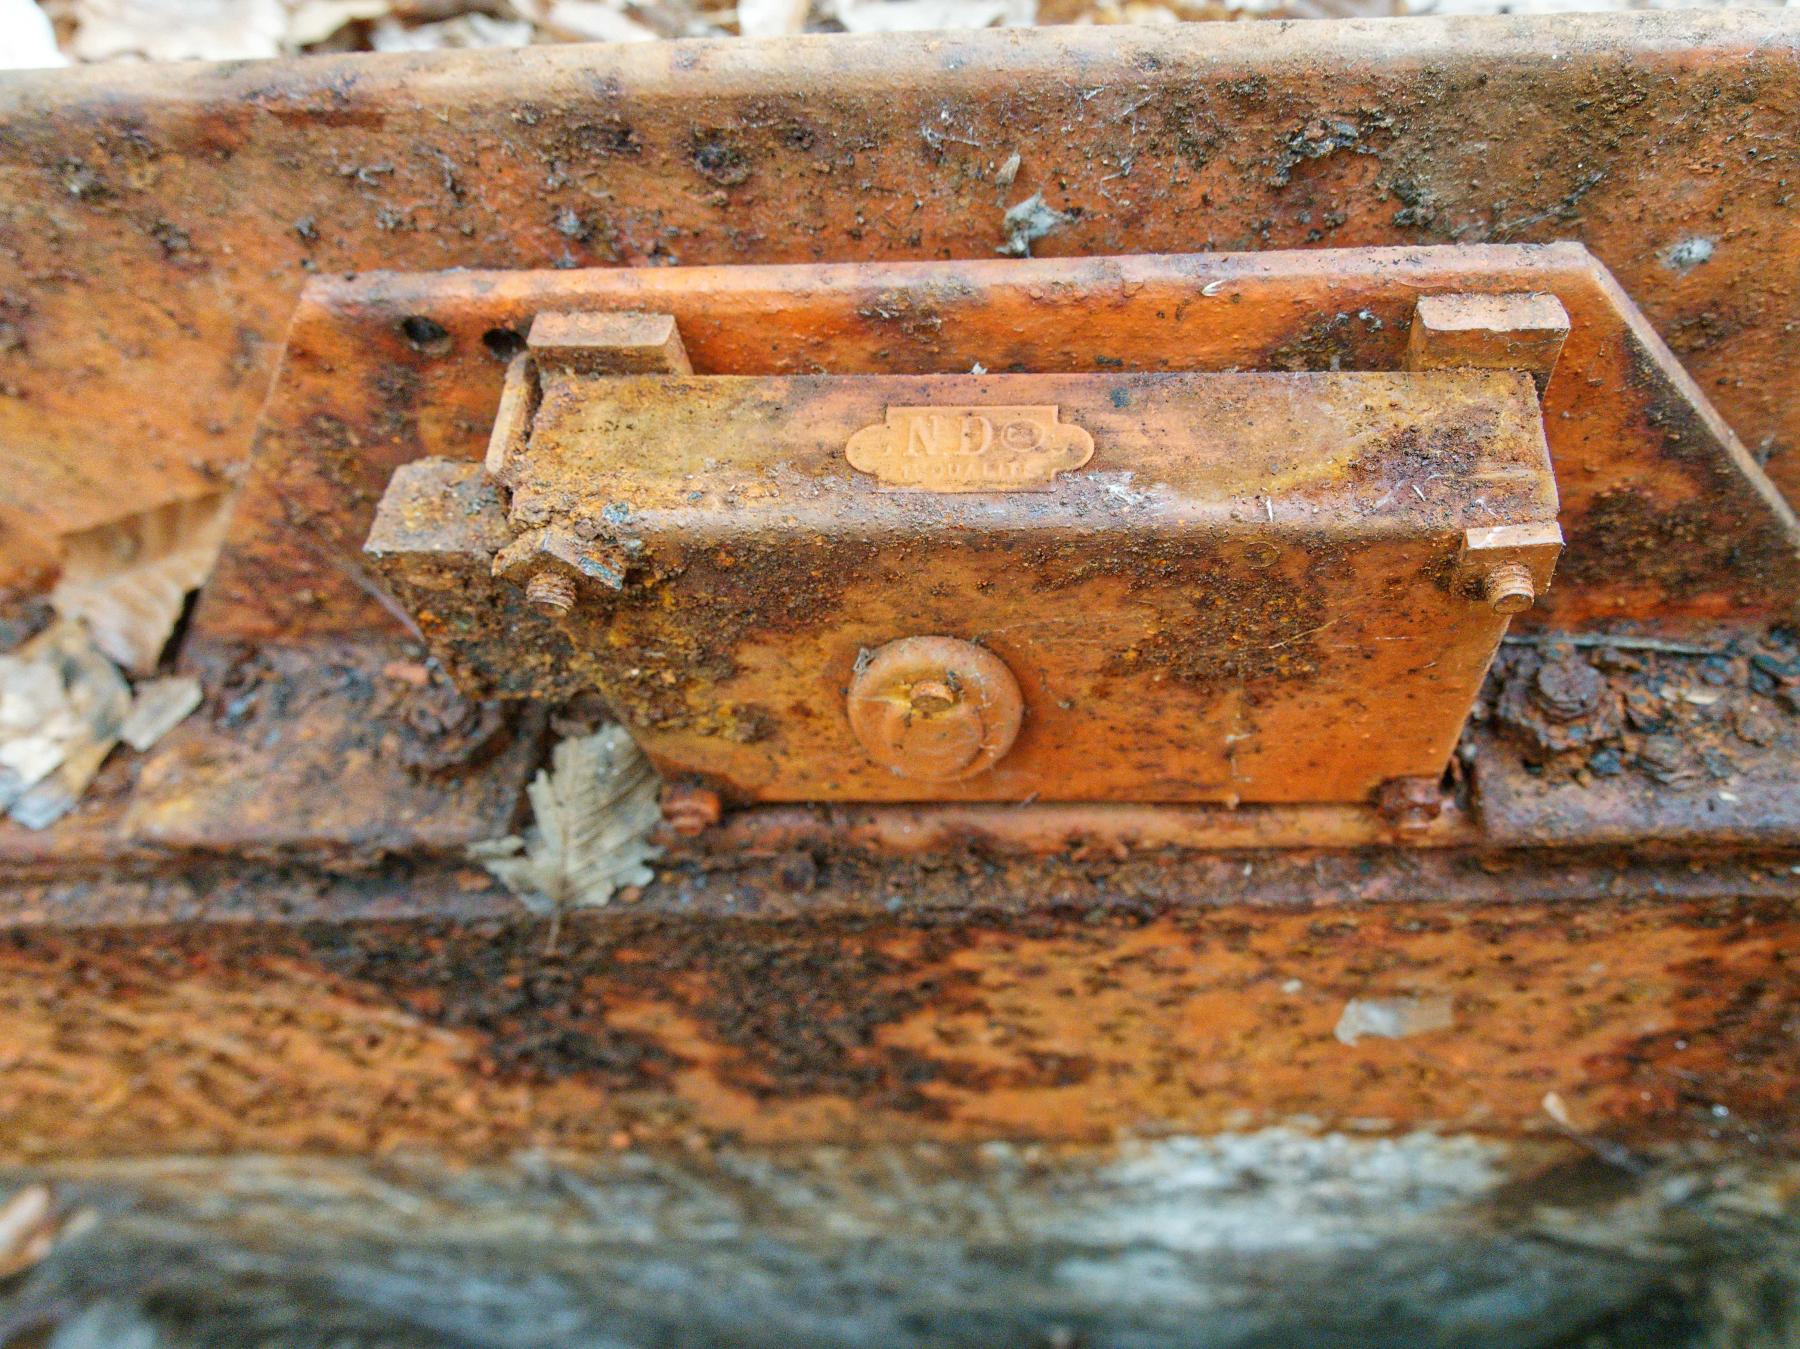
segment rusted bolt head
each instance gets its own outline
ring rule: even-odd
[[[1530,608],[1535,601],[1535,584],[1528,568],[1520,563],[1506,563],[1495,566],[1484,577],[1483,595],[1493,612],[1504,615],[1512,615]]]
[[[1590,663],[1574,657],[1562,656],[1546,660],[1539,668],[1532,683],[1531,696],[1533,704],[1549,718],[1559,722],[1573,722],[1593,712],[1598,705],[1605,687],[1604,678]]]
[[[991,767],[1013,745],[1023,717],[1023,700],[1016,680],[1000,658],[975,644],[943,635],[903,638],[879,648],[860,668],[849,689],[847,712],[853,732],[873,760],[905,778],[926,781],[952,781],[971,777]]]
[[[1376,806],[1385,822],[1402,834],[1416,834],[1426,831],[1442,812],[1444,802],[1440,780],[1431,777],[1414,776],[1389,779],[1381,785],[1376,797]]]
[[[530,576],[526,586],[526,600],[546,616],[555,617],[568,613],[574,606],[576,599],[576,588],[573,579],[559,572],[541,570]]]
[[[691,784],[670,784],[663,789],[661,800],[662,815],[665,821],[676,834],[691,837],[700,834],[720,820],[722,812],[721,799],[716,791]]]

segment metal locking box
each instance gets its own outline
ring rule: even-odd
[[[734,800],[1357,801],[1392,779],[1440,775],[1511,612],[1545,585],[1558,548],[1556,494],[1531,376],[1516,372],[739,377],[595,374],[548,365],[528,426],[503,468],[514,535],[494,567],[560,612],[576,682],[598,688],[668,778],[700,780]],[[383,514],[400,516],[410,482],[436,493],[430,469],[398,472]]]

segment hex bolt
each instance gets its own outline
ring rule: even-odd
[[[1510,616],[1530,608],[1535,600],[1535,585],[1530,571],[1523,563],[1502,563],[1486,573],[1483,585],[1483,597],[1495,613]]]
[[[1398,832],[1404,835],[1415,835],[1425,832],[1442,812],[1444,802],[1442,788],[1438,779],[1420,776],[1391,778],[1381,785],[1376,797],[1376,806],[1383,819]]]
[[[566,614],[573,608],[577,597],[575,584],[571,578],[559,572],[540,570],[529,578],[525,590],[526,600],[546,616],[556,617]]]
[[[690,784],[672,784],[664,788],[661,800],[662,817],[676,834],[687,837],[697,836],[719,821],[722,814],[721,799],[716,791]]]

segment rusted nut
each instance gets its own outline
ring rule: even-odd
[[[1376,806],[1384,821],[1401,834],[1413,835],[1425,832],[1441,814],[1444,806],[1443,792],[1438,779],[1420,776],[1392,778],[1382,784],[1377,793]]]
[[[397,707],[398,750],[401,762],[409,769],[427,775],[452,774],[472,769],[490,760],[510,739],[513,726],[512,708],[504,702],[468,700],[440,673],[413,689]]]
[[[690,784],[672,784],[664,788],[661,799],[662,818],[676,834],[688,837],[697,836],[720,821],[722,813],[721,799],[716,791]]]
[[[1590,750],[1616,736],[1621,728],[1621,699],[1607,678],[1588,661],[1572,651],[1558,650],[1539,658],[1522,652],[1513,657],[1494,705],[1494,718],[1522,747],[1531,761],[1575,750]],[[1653,707],[1659,717],[1662,709],[1659,699]]]
[[[1605,680],[1599,672],[1585,660],[1564,656],[1545,660],[1534,677],[1531,688],[1531,701],[1546,717],[1561,723],[1573,722],[1595,711],[1606,688]]]
[[[566,614],[573,608],[576,600],[576,586],[571,578],[559,572],[543,570],[532,575],[527,582],[525,594],[528,602],[547,616],[556,617]]]
[[[1512,615],[1531,608],[1535,601],[1535,584],[1528,568],[1521,563],[1503,563],[1489,570],[1483,580],[1483,597],[1493,611],[1503,615]]]

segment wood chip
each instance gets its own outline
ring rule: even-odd
[[[85,621],[99,649],[134,675],[153,672],[181,614],[187,596],[209,576],[222,544],[229,516],[229,501],[224,493],[171,504],[66,537],[63,574],[49,598],[60,615]]]
[[[1353,1045],[1361,1038],[1384,1038],[1397,1039],[1436,1030],[1447,1029],[1454,1025],[1453,1003],[1448,996],[1407,997],[1352,999],[1347,1002],[1334,1029],[1334,1035],[1342,1044]]]
[[[105,654],[98,650],[81,624],[64,620],[39,634],[0,664],[0,800],[13,820],[32,829],[44,829],[73,809],[117,741],[132,700],[129,685]]]
[[[12,1277],[38,1263],[49,1251],[55,1240],[56,1230],[53,1196],[47,1185],[36,1183],[18,1190],[0,1205],[0,1279]]]
[[[174,676],[142,682],[134,690],[132,704],[120,730],[120,738],[133,749],[141,753],[151,748],[171,729],[194,711],[202,701],[202,690],[198,680],[188,676]]]

